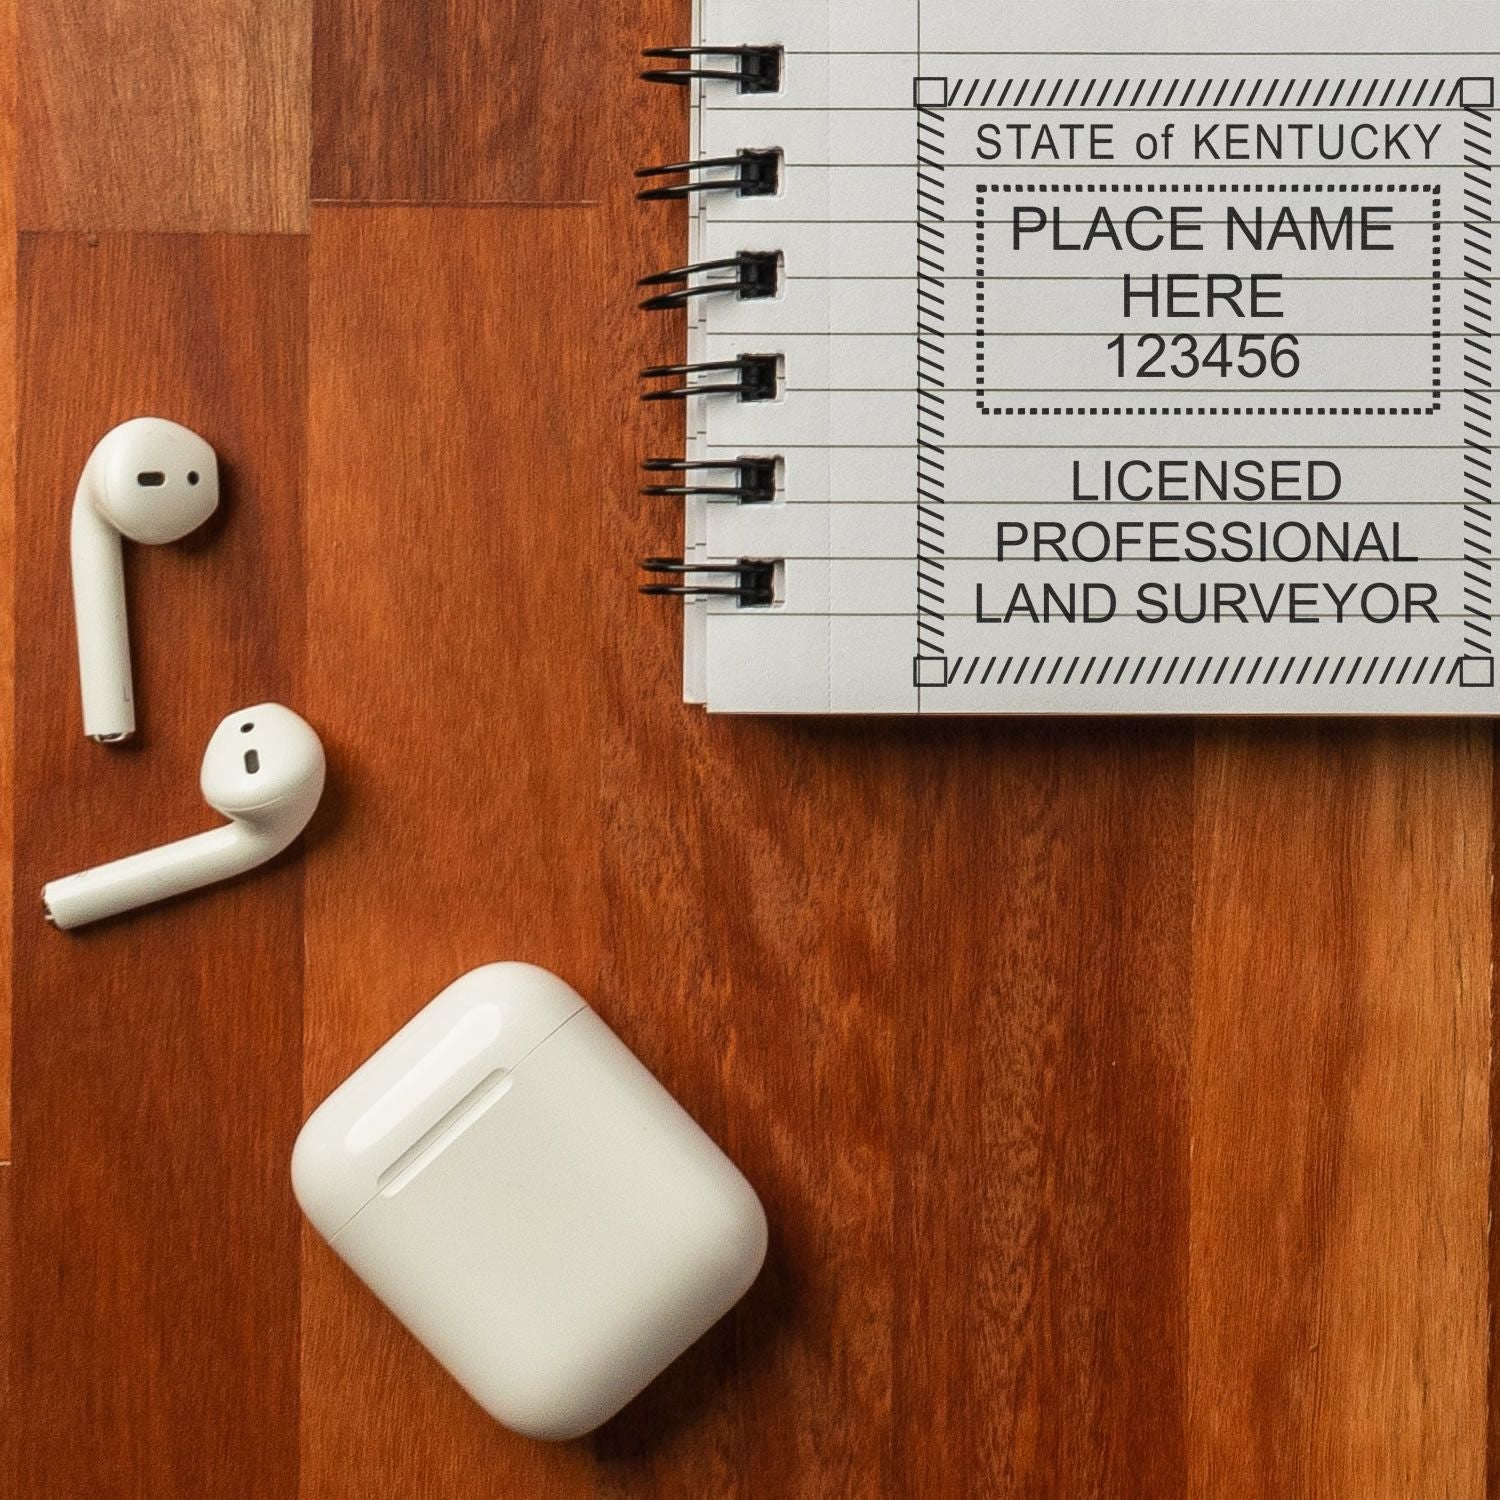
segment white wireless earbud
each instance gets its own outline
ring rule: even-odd
[[[325,755],[317,734],[302,718],[279,704],[262,704],[227,716],[217,727],[204,754],[199,782],[206,802],[231,821],[225,826],[48,883],[43,892],[44,914],[57,928],[72,928],[236,876],[264,863],[289,845],[305,827],[319,803],[325,780]]]
[[[113,743],[130,737],[135,726],[121,536],[146,544],[177,541],[208,520],[220,498],[216,453],[205,440],[176,422],[150,417],[129,420],[105,434],[88,458],[75,495],[71,527],[72,568],[85,734],[100,742]]]

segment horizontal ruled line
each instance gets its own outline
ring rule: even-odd
[[[1400,569],[1404,566],[1419,568],[1433,564],[1458,565],[1475,561],[1474,553],[1453,556],[1426,554],[1418,558],[1385,559],[1373,557],[1359,559],[1258,557],[1247,559],[1203,559],[1134,557],[1062,558],[1008,557],[1000,560],[993,552],[983,554],[944,552],[942,561],[949,566],[960,563],[992,564],[1001,562],[1008,567],[1038,569],[1053,567],[1088,567],[1106,571],[1113,568],[1156,567],[1171,569],[1241,569],[1248,574],[1275,567],[1358,568]],[[920,561],[924,556],[914,551],[903,553],[824,553],[802,554],[788,551],[781,554],[783,561],[852,564],[877,563],[904,563]],[[1494,561],[1494,553],[1480,555]]]
[[[922,107],[943,113],[1036,114],[1227,114],[1263,118],[1270,115],[1312,114],[1323,115],[1336,114],[1465,115],[1469,111],[1458,105],[1445,106],[1347,105],[1325,106],[1300,105],[1271,106],[1249,105],[1233,106],[1160,105],[1156,106],[1090,103],[1085,105],[943,104],[931,104]],[[711,111],[721,116],[736,114],[748,117],[770,112],[778,114],[879,113],[912,114],[912,105],[789,105],[761,107],[725,104],[711,107]]]
[[[1335,172],[1358,171],[1472,172],[1492,170],[1492,164],[1466,161],[1350,161],[1302,158],[1289,160],[1246,161],[1235,159],[1170,163],[1142,161],[1048,161],[1034,162],[1007,160],[993,162],[945,161],[944,168],[1007,173],[1073,171],[1097,172],[1128,171],[1175,174],[1186,171],[1241,172],[1259,171],[1276,172],[1307,171],[1324,175]],[[787,171],[915,170],[929,164],[917,160],[836,162],[785,160],[783,164]]]
[[[1486,285],[1492,278],[1488,276],[1468,275],[1444,276],[1423,275],[1397,276],[1357,275],[1335,276],[1298,276],[1278,273],[1280,283],[1334,283],[1354,285],[1389,283],[1432,285],[1442,283],[1458,285]],[[937,278],[945,284],[1003,282],[1025,283],[1042,282],[1120,284],[1121,274],[1093,276],[998,275],[987,273],[983,276],[973,275],[961,276],[945,274]],[[880,275],[842,274],[827,276],[803,275],[788,273],[784,279],[790,283],[824,284],[858,282],[900,283],[913,284],[932,278],[895,274]],[[724,290],[730,290],[734,283],[724,282]],[[716,284],[704,281],[704,287]]]
[[[1459,498],[1432,500],[1337,500],[1331,501],[1262,499],[1253,501],[1229,499],[1165,500],[1154,498],[1143,500],[1082,501],[1071,498],[991,498],[946,495],[941,503],[945,509],[1004,507],[1042,508],[1047,507],[1115,506],[1125,509],[1146,507],[1155,510],[1167,511],[1179,508],[1196,512],[1222,507],[1248,513],[1276,507],[1316,512],[1321,516],[1336,517],[1343,509],[1356,512],[1366,508],[1418,508],[1459,509],[1469,502]],[[773,503],[789,509],[834,506],[897,506],[910,510],[915,503],[910,496],[895,498],[823,498],[787,495]]]

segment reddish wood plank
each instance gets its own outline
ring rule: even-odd
[[[0,1496],[8,1500],[17,1500],[15,1454],[19,1423],[15,1418],[12,1397],[12,1354],[11,1321],[12,1298],[11,1277],[13,1168],[9,1163],[0,1164],[0,1409],[7,1413],[7,1419],[0,1427]]]
[[[27,84],[21,92],[20,222],[24,229],[293,231],[306,229],[310,99],[310,0],[115,0],[104,6],[81,0],[20,0],[20,67]]]
[[[1491,734],[1485,726],[1266,726],[1202,731],[1199,756],[1193,1070],[1192,1378],[1189,1411],[1195,1493],[1230,1496],[1483,1494],[1488,1326],[1486,1274],[1489,1153]]]
[[[302,493],[304,459],[306,267],[303,242],[287,238],[41,236],[23,239],[21,265],[17,744],[16,932],[14,1337],[20,1492],[26,1495],[95,1493],[104,1474],[125,1493],[191,1497],[289,1494],[295,1477],[298,1227],[285,1172],[301,1106],[301,855],[295,852],[244,881],[69,935],[43,925],[36,896],[45,879],[209,826],[196,772],[209,731],[225,711],[269,697],[302,700]],[[77,477],[94,440],[115,423],[144,411],[173,416],[213,441],[229,476],[220,519],[187,545],[127,550],[142,733],[136,748],[114,751],[86,742],[80,730],[68,572],[68,514]]]
[[[338,793],[337,835],[308,870],[306,1074],[310,1106],[459,972],[499,957],[530,959],[558,971],[611,1012],[597,982],[601,906],[598,750],[602,731],[594,667],[605,649],[611,606],[599,497],[598,450],[629,407],[596,329],[609,254],[596,210],[319,209],[314,215],[310,382],[308,671],[313,715],[327,728]],[[472,1406],[333,1260],[327,1249],[309,1239],[304,1288],[303,1457],[305,1494],[548,1493],[549,1482],[583,1457],[510,1438]]]
[[[15,0],[0,2],[0,870],[7,873],[0,881],[0,1162],[10,1157],[12,962],[10,872],[13,862],[14,790],[14,612],[16,389],[15,381],[16,253],[14,171],[16,156],[15,103]]]
[[[679,0],[647,0],[646,4],[545,5],[533,0],[444,0],[416,7],[405,0],[313,0],[314,61],[312,191],[315,199],[441,202],[563,201],[624,195],[633,167],[654,159],[672,137],[681,102],[676,90],[636,82],[641,48],[688,41],[688,7]]]
[[[1173,1496],[1185,1492],[1187,1132],[1190,948],[1191,733],[1180,726],[963,727],[905,740],[911,823],[904,855],[921,899],[900,927],[910,945],[910,987],[902,997],[904,1132],[897,1202],[902,1393],[895,1492]]]
[[[1500,816],[1500,761],[1492,725],[1491,734],[1492,777],[1491,781],[1492,823],[1490,874],[1490,1005],[1491,1009],[1488,1140],[1490,1161],[1488,1257],[1488,1391],[1486,1435],[1486,1493],[1490,1496],[1500,1495],[1500,1361],[1496,1352],[1500,1341],[1500,1239],[1495,1227],[1500,1205],[1500,1162],[1495,1149],[1496,1135],[1500,1128],[1500,1072],[1494,1061],[1500,1054],[1500,977],[1495,968],[1495,938],[1500,932]]]
[[[927,998],[909,993],[899,947],[906,939],[909,822],[883,799],[904,774],[898,736],[864,727],[710,719],[678,703],[674,609],[625,595],[601,678],[611,698],[604,750],[607,992],[619,994],[623,1033],[741,1164],[762,1195],[772,1227],[769,1262],[745,1303],[593,1442],[607,1493],[832,1495],[882,1493],[892,1454],[900,1264],[896,1256],[904,1006]],[[623,495],[639,450],[604,454]],[[620,504],[610,535],[627,536],[633,504]]]

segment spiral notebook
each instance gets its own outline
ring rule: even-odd
[[[647,460],[649,489],[685,511],[682,555],[646,559],[647,589],[684,601],[684,699],[719,711],[765,713],[1491,714],[1495,712],[1493,156],[1500,5],[1410,3],[1092,3],[950,0],[699,0],[694,45],[653,51],[647,76],[691,91],[692,160],[642,169],[642,198],[690,203],[687,263],[646,280],[647,306],[689,309],[682,362],[644,372],[643,395],[683,405],[684,450]]]

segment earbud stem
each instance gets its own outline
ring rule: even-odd
[[[49,921],[62,930],[77,927],[237,876],[267,861],[289,843],[237,822],[50,882],[43,890],[44,909]]]
[[[135,731],[135,720],[121,538],[98,514],[87,492],[91,474],[86,470],[74,500],[71,528],[71,552],[81,691],[85,734],[103,743],[128,738]]]

